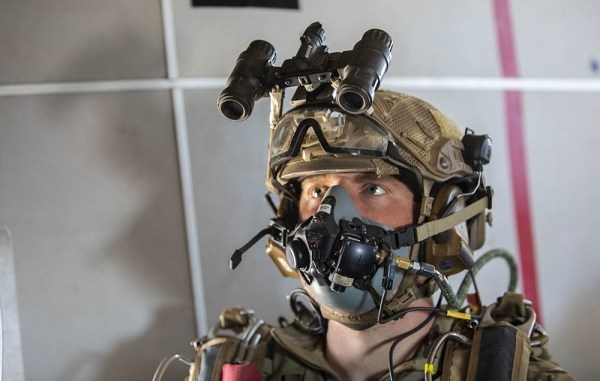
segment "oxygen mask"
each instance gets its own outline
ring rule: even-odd
[[[382,287],[389,290],[395,285],[399,284],[403,276],[403,271],[395,271],[394,257],[403,257],[408,261],[409,247],[404,247],[392,250],[386,240],[391,229],[361,216],[354,205],[350,196],[341,186],[333,186],[326,193],[315,215],[307,219],[289,234],[286,252],[288,264],[300,273],[302,281],[307,291],[320,305],[345,314],[364,313],[377,307],[379,303],[379,291]]]

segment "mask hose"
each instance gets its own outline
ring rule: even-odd
[[[409,259],[402,257],[395,257],[394,259],[395,265],[399,268],[409,271],[414,271],[418,274],[434,279],[440,288],[442,294],[447,301],[449,306],[453,309],[459,309],[461,303],[458,299],[446,277],[436,269],[433,265],[426,263],[422,263],[414,261],[410,261]]]
[[[516,289],[518,281],[518,267],[512,255],[507,251],[500,249],[495,249],[487,252],[477,259],[470,270],[475,277],[483,266],[493,259],[500,258],[505,260],[509,268],[509,284],[506,291],[514,292]],[[456,295],[459,303],[461,304],[464,300],[468,290],[472,282],[472,277],[465,277],[460,286]]]

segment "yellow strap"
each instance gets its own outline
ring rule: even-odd
[[[471,320],[472,317],[471,314],[457,311],[453,310],[447,310],[446,313],[448,317],[456,318],[458,319]]]

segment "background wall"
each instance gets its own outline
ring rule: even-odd
[[[50,2],[6,0],[0,6],[0,182],[0,222],[12,231],[25,375],[27,380],[149,379],[162,356],[174,353],[192,355],[188,343],[216,322],[221,308],[243,304],[271,323],[288,314],[285,296],[297,283],[281,278],[257,243],[234,273],[228,269],[229,256],[267,223],[271,212],[263,200],[269,102],[258,102],[251,118],[243,124],[229,122],[216,112],[216,99],[237,56],[254,39],[267,39],[278,49],[278,64],[298,51],[300,34],[313,20],[323,23],[331,51],[349,50],[368,28],[385,29],[394,39],[393,60],[382,87],[408,92],[431,102],[461,125],[492,136],[494,144],[493,162],[486,168],[488,183],[495,187],[494,222],[485,248],[504,247],[519,257],[533,257],[538,291],[537,308],[551,337],[550,346],[562,365],[580,379],[592,379],[600,331],[592,320],[600,311],[592,292],[599,286],[595,271],[600,262],[592,246],[600,203],[595,195],[600,182],[597,154],[599,109],[600,5],[593,1],[467,1],[460,4],[437,1],[370,1],[368,7],[358,0],[320,2],[301,1],[299,11],[256,8],[192,8],[188,0],[105,2],[62,0]],[[532,252],[525,253],[516,225],[522,215],[515,213],[515,202],[524,195],[513,191],[515,168],[525,169],[532,230]],[[524,159],[510,166],[516,142],[509,127],[515,110],[506,109],[506,89],[520,93]],[[504,290],[508,277],[503,263],[492,263],[480,273],[479,282],[488,303]],[[502,81],[507,62],[499,37],[502,26],[510,28],[519,82]],[[186,370],[175,365],[170,378],[179,380]],[[507,10],[510,24],[499,24],[499,10]]]

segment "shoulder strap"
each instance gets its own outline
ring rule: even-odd
[[[521,330],[505,322],[498,323],[482,327],[470,333],[465,332],[465,336],[469,336],[471,340],[470,346],[454,341],[448,341],[443,359],[442,374],[442,381],[518,381],[525,380],[529,363],[530,347],[528,338]]]
[[[545,347],[548,339],[544,331],[536,322],[536,316],[529,302],[525,300],[521,294],[513,293],[505,293],[497,302],[486,308],[480,327],[473,331],[468,329],[455,327],[456,331],[468,337],[472,341],[472,345],[466,345],[455,342],[448,342],[443,356],[442,373],[441,381],[505,381],[528,380],[571,381],[575,379],[553,362]]]
[[[206,338],[196,343],[196,354],[194,363],[190,368],[190,374],[189,381],[228,381],[251,380],[258,375],[260,381],[260,371],[265,360],[270,336],[271,327],[261,320],[257,320],[250,313],[248,318],[241,318],[247,311],[238,308],[224,311],[221,316],[219,325],[211,333],[210,338]],[[230,334],[220,333],[225,329],[234,331]]]

